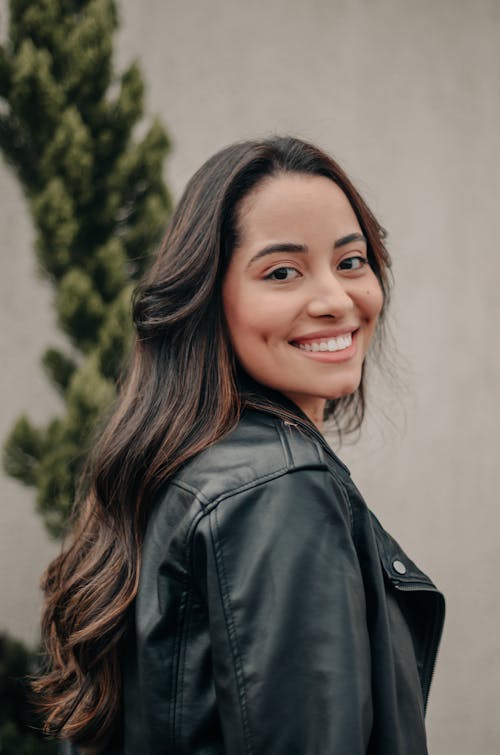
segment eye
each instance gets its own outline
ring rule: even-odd
[[[265,276],[265,280],[288,281],[293,279],[299,275],[298,271],[292,267],[284,266],[275,269]]]
[[[353,271],[362,269],[366,265],[368,261],[366,258],[358,255],[355,256],[347,257],[340,262],[338,268],[341,270]]]

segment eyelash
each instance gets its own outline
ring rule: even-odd
[[[367,258],[357,255],[353,255],[342,260],[339,264],[339,269],[349,272],[354,271],[361,270],[368,262]],[[287,281],[291,278],[278,278],[274,277],[277,272],[291,270],[295,272],[299,272],[294,267],[290,266],[281,266],[273,270],[265,276],[265,280],[282,281]],[[359,265],[356,267],[343,267],[345,262],[356,261]]]
[[[351,271],[355,270],[359,270],[363,268],[368,262],[368,258],[358,255],[353,255],[353,256],[343,259],[339,265],[340,269]],[[358,267],[350,267],[348,268],[340,267],[346,262],[352,261],[355,260],[360,263]]]
[[[298,272],[295,268],[290,266],[283,266],[276,268],[269,273],[265,277],[266,280],[272,280],[277,281],[290,280],[287,278],[275,278],[274,276],[277,272],[284,271],[293,270],[291,271]]]

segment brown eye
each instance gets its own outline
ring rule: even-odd
[[[364,267],[367,263],[367,259],[363,257],[359,256],[353,256],[343,259],[338,266],[340,270],[358,270]]]
[[[299,273],[292,267],[279,267],[274,270],[266,276],[266,280],[267,279],[279,281],[287,281],[293,279]]]

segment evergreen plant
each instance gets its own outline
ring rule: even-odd
[[[0,633],[0,755],[55,755],[57,751],[56,743],[43,741],[40,734],[40,727],[36,727],[36,717],[29,702],[29,692],[27,686],[27,678],[36,668],[36,656],[25,649],[23,644],[4,633]]]
[[[51,535],[62,535],[75,494],[75,486],[97,417],[113,403],[117,377],[131,337],[130,298],[133,283],[148,263],[148,255],[160,237],[172,204],[162,177],[162,165],[170,145],[163,126],[155,119],[138,139],[135,127],[142,123],[144,83],[136,62],[117,76],[112,63],[113,35],[117,27],[117,9],[114,0],[9,0],[8,38],[0,47],[0,148],[21,182],[36,227],[36,253],[39,269],[52,283],[57,321],[67,339],[66,349],[47,348],[42,360],[45,371],[62,398],[63,411],[44,426],[37,426],[24,414],[16,421],[4,447],[4,467],[8,474],[36,489],[36,505]]]

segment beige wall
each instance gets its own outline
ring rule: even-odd
[[[174,140],[174,151],[167,168],[168,181],[178,195],[186,179],[211,152],[235,139],[274,132],[291,132],[316,141],[334,153],[350,173],[388,229],[396,279],[391,323],[401,359],[399,392],[382,377],[377,380],[370,419],[360,444],[342,451],[371,507],[417,562],[447,593],[448,617],[428,714],[430,750],[434,755],[500,752],[499,690],[500,662],[500,599],[496,571],[500,569],[497,440],[500,358],[498,342],[500,267],[496,224],[500,199],[500,94],[500,3],[496,0],[321,0],[198,1],[123,0],[119,61],[139,56],[149,85],[149,107],[162,116]],[[0,428],[3,434],[22,408],[43,419],[56,404],[37,368],[39,355],[54,336],[49,293],[34,276],[29,222],[14,179],[0,166],[2,373]],[[31,639],[34,635],[37,575],[51,550],[30,507],[31,493],[4,479],[0,512],[0,588],[1,624]]]

